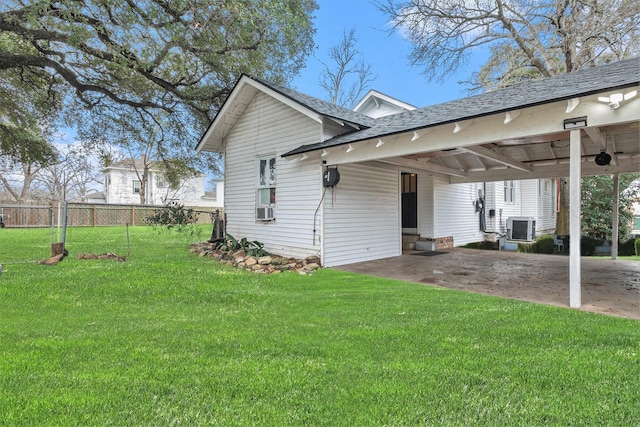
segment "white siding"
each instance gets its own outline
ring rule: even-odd
[[[147,178],[145,197],[145,204],[150,205],[163,205],[168,201],[176,201],[181,203],[186,206],[213,206],[213,204],[201,200],[205,193],[205,176],[203,175],[187,179],[181,181],[177,189],[173,189],[169,187],[169,183],[165,181],[164,187],[158,187],[158,177],[163,176],[152,169]],[[113,204],[140,204],[140,195],[133,192],[133,181],[139,181],[138,176],[134,169],[107,168],[105,171],[105,192],[106,203]]]
[[[110,183],[105,188],[105,192],[107,203],[114,204],[140,204],[140,195],[133,192],[133,181],[138,179],[137,175],[132,171],[117,169],[111,169],[107,172],[110,177]]]
[[[418,173],[417,192],[418,190],[418,234],[422,237],[434,238],[434,220],[435,212],[434,189],[434,177],[425,173]]]
[[[538,179],[531,179],[529,180],[523,180],[519,181],[519,196],[521,204],[521,216],[536,218],[538,217],[539,202],[539,196]]]
[[[320,245],[318,239],[314,239],[313,217],[319,203],[322,189],[322,167],[319,163],[279,157],[286,152],[301,145],[317,142],[322,130],[320,124],[262,93],[258,93],[230,134],[226,141],[225,170],[225,211],[227,218],[227,233],[239,239],[244,237],[264,243],[267,251],[284,256],[301,257],[320,254]],[[277,175],[275,221],[265,222],[256,220],[256,190],[257,158],[275,154]]]
[[[555,204],[556,196],[556,179],[539,179],[540,191],[540,210],[536,225],[537,233],[538,235],[547,234],[551,234],[555,232],[556,222],[556,208]]]
[[[485,197],[485,208],[486,230],[488,232],[502,233],[505,230],[501,230],[499,222],[499,212],[497,208],[497,197],[503,197],[502,193],[497,191],[497,182],[488,182],[484,183]],[[492,209],[495,215],[492,218],[489,214]],[[500,191],[502,191],[501,187]]]
[[[483,188],[481,183],[477,184],[449,184],[446,178],[435,177],[434,182],[435,198],[434,207],[434,238],[453,236],[455,246],[460,246],[472,242],[483,241],[484,233],[480,231],[479,220],[479,214],[475,212],[475,202],[478,196],[477,190]]]
[[[328,189],[323,202],[324,220],[324,254],[323,265],[332,266],[401,255],[401,237],[399,171],[367,165],[343,165],[338,168],[341,176],[339,184],[333,189]]]
[[[520,181],[514,181],[515,187],[515,199],[513,203],[507,203],[504,199],[504,181],[495,181],[496,197],[496,217],[498,230],[503,233],[506,233],[506,224],[507,218],[514,216],[523,216],[520,202],[521,198],[521,194]]]

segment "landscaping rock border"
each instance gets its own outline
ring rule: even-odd
[[[200,242],[191,244],[189,251],[202,257],[211,257],[225,264],[257,273],[270,274],[276,274],[286,271],[295,271],[302,275],[311,274],[320,267],[320,261],[318,256],[311,256],[304,259],[288,258],[275,255],[270,255],[258,257],[248,255],[243,251],[223,251],[215,248],[215,244],[207,242]]]

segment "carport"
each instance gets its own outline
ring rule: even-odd
[[[501,90],[378,119],[373,127],[362,128],[352,123],[339,123],[352,131],[316,144],[302,146],[285,154],[289,158],[296,156],[303,160],[322,161],[329,165],[354,163],[391,164],[410,170],[425,171],[448,177],[449,183],[478,182],[540,178],[568,177],[570,196],[569,222],[570,252],[568,270],[570,308],[580,308],[582,304],[582,289],[580,247],[580,180],[582,176],[611,175],[617,190],[618,173],[640,171],[640,57],[515,86]],[[617,195],[620,191],[615,191],[613,224],[617,224]],[[617,241],[617,228],[613,236]]]
[[[559,255],[527,254],[504,251],[494,251],[460,248],[455,248],[449,251],[428,253],[416,251],[406,253],[401,256],[334,267],[339,270],[442,287],[560,307],[568,307],[569,291],[566,285],[569,278],[569,257]],[[583,276],[581,310],[629,318],[640,319],[640,262],[588,257],[581,264],[581,272]]]

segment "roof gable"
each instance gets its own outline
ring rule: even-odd
[[[362,113],[374,118],[402,112],[415,110],[417,107],[384,94],[375,90],[370,90],[354,108],[354,111]]]
[[[223,151],[223,143],[224,139],[235,125],[258,92],[262,92],[282,102],[292,108],[320,123],[326,118],[345,125],[351,130],[359,130],[373,125],[373,119],[367,116],[302,93],[284,86],[271,83],[264,80],[243,75],[238,81],[227,99],[196,147],[196,151],[210,151],[219,152]]]

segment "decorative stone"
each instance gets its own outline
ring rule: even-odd
[[[319,264],[320,262],[320,260],[318,256],[309,256],[311,257],[307,257],[304,261],[303,264]]]
[[[307,271],[314,271],[319,268],[319,264],[315,263],[308,263],[304,266],[304,270]]]
[[[248,256],[244,251],[228,251],[219,249],[215,249],[215,245],[207,243],[191,244],[189,251],[200,256],[208,256],[213,258],[224,264],[244,269],[255,273],[270,274],[279,274],[284,271],[296,271],[301,275],[308,275],[320,267],[319,256],[313,256],[303,259],[287,258],[275,255],[270,255],[259,257]]]
[[[259,258],[258,259],[258,264],[262,265],[266,265],[271,264],[272,260],[272,257],[268,256],[264,256]]]

